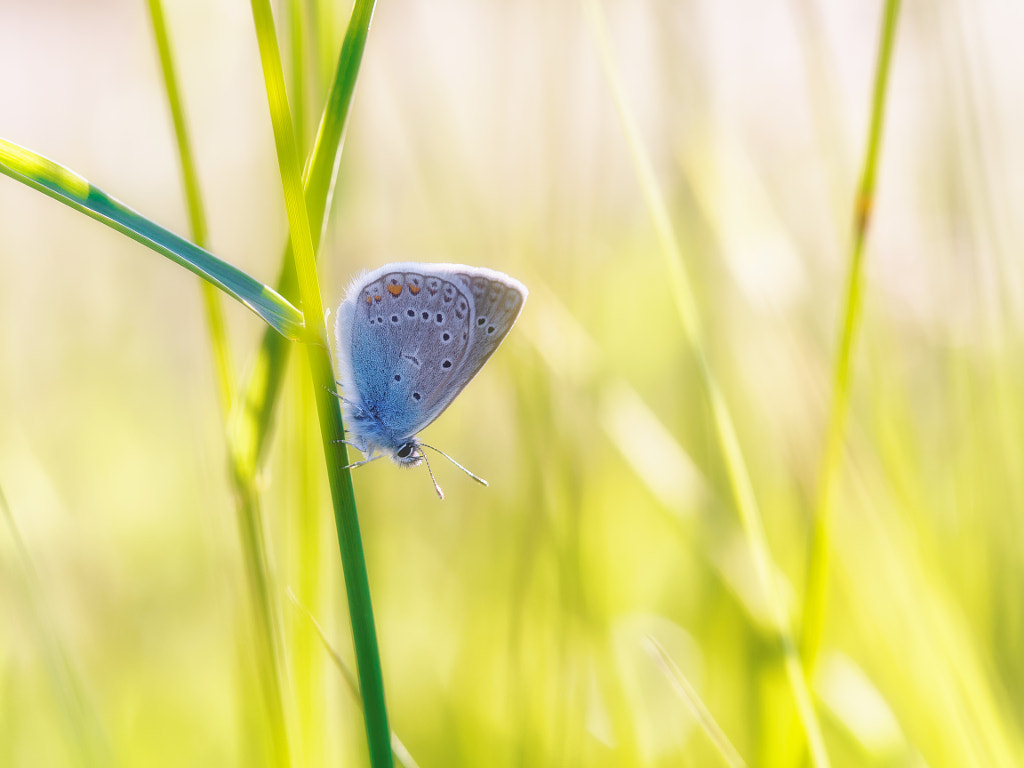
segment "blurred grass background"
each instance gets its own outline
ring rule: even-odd
[[[320,268],[325,303],[336,305],[353,273],[394,260],[458,261],[506,270],[532,289],[522,320],[497,355],[426,437],[492,482],[481,489],[450,466],[436,466],[448,499],[438,504],[425,474],[377,462],[355,474],[392,727],[420,766],[726,766],[647,638],[658,642],[747,765],[799,765],[802,741],[778,637],[740,525],[694,358],[678,322],[667,272],[586,15],[576,2],[384,2],[370,33]],[[1007,0],[903,3],[892,70],[874,218],[867,242],[864,320],[853,359],[852,403],[837,490],[822,653],[810,684],[832,766],[1014,766],[1024,762],[1022,372],[1022,174],[1019,40],[1024,8]],[[0,182],[0,484],[9,509],[0,528],[0,765],[246,765],[274,762],[263,740],[244,574],[209,342],[196,279],[113,232],[6,179]],[[864,151],[882,8],[881,2],[645,2],[605,2],[612,56],[693,280],[710,362],[734,417],[794,631],[801,611],[859,169]],[[65,164],[163,225],[187,233],[176,150],[145,4],[46,0],[0,8],[0,135]],[[362,764],[366,747],[358,708],[304,613],[285,597],[291,588],[351,666],[350,632],[308,378],[302,356],[294,356],[261,486],[266,537],[285,638],[287,716],[295,765]],[[268,283],[276,273],[287,226],[249,6],[175,0],[165,7],[205,201],[211,250]],[[350,8],[310,2],[297,5],[305,29],[291,37],[292,6],[277,6],[286,64],[306,66],[304,91],[289,94],[308,149]],[[263,328],[246,309],[224,302],[234,360],[250,365]]]

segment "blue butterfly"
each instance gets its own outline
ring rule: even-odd
[[[335,327],[338,372],[342,389],[348,443],[367,456],[351,468],[388,454],[396,464],[411,467],[425,461],[424,446],[439,452],[480,483],[487,483],[438,450],[421,442],[415,435],[436,419],[475,376],[511,330],[529,294],[524,284],[498,271],[462,265],[406,262],[389,264],[355,279],[338,308]],[[427,462],[428,471],[440,497],[444,497]]]

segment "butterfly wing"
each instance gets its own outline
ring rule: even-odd
[[[436,419],[476,374],[506,336],[521,311],[528,292],[522,284],[499,272],[460,265],[400,263],[388,265],[356,280],[339,309],[336,329],[340,372],[346,399],[367,419],[370,442],[392,450]]]
[[[528,292],[524,285],[505,274],[492,270],[480,268],[458,267],[455,278],[468,290],[472,300],[470,304],[471,313],[468,332],[468,344],[464,356],[446,383],[447,401],[437,403],[441,408],[431,413],[428,423],[437,417],[477,374],[509,333],[522,311]]]

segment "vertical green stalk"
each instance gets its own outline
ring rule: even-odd
[[[624,91],[613,62],[605,21],[598,0],[582,0],[593,30],[607,78],[611,87],[638,179],[651,215],[670,280],[682,331],[692,351],[710,408],[732,493],[773,625],[781,643],[786,676],[792,692],[797,714],[815,766],[825,768],[829,763],[818,719],[801,665],[780,592],[763,522],[729,408],[708,360],[706,339],[691,283],[664,199],[658,186],[650,160],[641,142],[638,130],[626,103]]]
[[[344,41],[338,56],[333,79],[312,149],[304,171],[305,203],[309,218],[314,251],[320,242],[336,178],[356,82],[376,0],[357,0],[352,10]],[[234,409],[231,428],[232,444],[240,451],[238,463],[247,468],[247,476],[252,477],[262,463],[268,443],[267,437],[291,346],[278,332],[268,327],[265,331],[256,362]],[[284,250],[277,286],[280,293],[294,299],[298,289],[292,249],[289,244]],[[346,579],[346,584],[358,585],[358,576]],[[303,670],[299,664],[297,682],[301,687]],[[353,566],[358,571],[357,562],[352,560]],[[343,467],[347,460],[336,464]]]
[[[273,596],[258,493],[255,480],[255,465],[244,460],[245,451],[228,430],[230,475],[235,492],[237,520],[248,585],[247,591],[252,601],[257,668],[271,751],[276,765],[290,765],[292,761],[283,684],[282,643],[279,614]],[[172,57],[161,0],[148,0],[165,88],[172,117],[180,161],[192,237],[195,243],[205,248],[207,244],[207,228],[197,175]],[[219,294],[213,286],[203,280],[202,287],[208,327],[212,345],[221,410],[226,420],[230,415],[236,387]]]
[[[883,14],[881,37],[877,58],[867,147],[855,201],[852,240],[841,331],[833,376],[832,398],[822,458],[819,468],[803,615],[800,646],[805,672],[809,675],[813,672],[820,649],[824,620],[829,568],[831,525],[842,447],[849,408],[851,381],[851,363],[854,345],[862,317],[863,293],[863,250],[874,204],[874,196],[885,110],[885,100],[891,65],[900,0],[887,0]]]
[[[333,81],[304,174],[305,201],[310,222],[314,251],[318,248],[327,220],[326,214],[333,193],[357,76],[375,6],[375,0],[357,0],[353,8],[343,45],[338,58]],[[268,429],[276,403],[285,360],[290,350],[287,340],[272,328],[266,328],[256,363],[235,411],[233,430],[252,451],[246,460],[258,466],[264,454]],[[286,245],[276,285],[277,292],[291,300],[296,301],[297,281],[291,247]]]
[[[286,476],[294,479],[289,488],[289,501],[300,513],[289,527],[292,535],[290,583],[294,583],[297,599],[314,611],[320,610],[324,592],[323,526],[321,522],[322,498],[320,487],[319,451],[314,396],[307,366],[301,357],[296,357],[289,389],[289,439],[284,446],[287,459]],[[303,749],[301,755],[304,764],[319,765],[323,763],[326,732],[325,702],[326,688],[326,661],[309,624],[300,620],[290,611],[288,646],[289,666],[296,696],[297,725]]]
[[[321,297],[316,272],[314,251],[293,128],[289,112],[279,51],[269,0],[252,0],[252,9],[275,139],[289,224],[290,239],[308,335],[306,346],[314,386],[346,584],[371,766],[392,768],[392,760],[382,677],[368,582],[350,474],[343,468],[348,462],[345,446],[340,441],[344,434],[339,400],[334,391],[334,373],[330,358]]]
[[[207,229],[196,169],[176,77],[165,20],[160,0],[147,0],[156,42],[164,83],[172,118],[180,162],[192,239],[200,247],[207,249]],[[225,416],[229,413],[235,386],[233,365],[227,340],[222,306],[219,293],[208,281],[202,281],[201,286],[208,329],[211,340],[221,408]]]

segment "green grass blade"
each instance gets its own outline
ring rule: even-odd
[[[302,313],[275,291],[233,266],[146,218],[63,166],[8,141],[0,138],[0,172],[37,190],[99,221],[159,253],[208,281],[248,307],[286,338],[296,340],[303,337],[305,329]]]
[[[306,127],[306,90],[305,57],[306,47],[304,43],[305,35],[304,31],[303,4],[302,0],[290,0],[286,5],[288,16],[290,59],[292,117],[297,144],[300,150],[305,146],[307,140]]]
[[[298,286],[310,333],[307,349],[317,404],[337,527],[357,661],[370,760],[374,768],[393,766],[383,684],[369,589],[350,474],[343,468],[347,463],[347,453],[341,439],[344,433],[339,400],[334,391],[334,373],[329,354],[313,246],[294,135],[284,85],[284,78],[269,0],[252,0],[253,14],[281,174]]]
[[[375,6],[375,0],[357,0],[352,13],[316,138],[304,172],[305,197],[314,249],[318,248],[327,219],[326,215],[337,174],[347,124],[362,56]],[[258,464],[263,454],[287,356],[290,348],[279,335],[268,331],[264,334],[258,358],[245,389],[244,406],[237,409],[234,430],[243,438],[240,443],[251,446],[253,452],[245,458],[252,467]],[[281,295],[296,300],[297,288],[291,246],[287,243],[276,287]]]
[[[237,497],[238,523],[244,557],[248,592],[252,599],[253,619],[256,624],[253,639],[256,650],[256,665],[263,697],[263,704],[270,732],[266,735],[277,766],[287,766],[293,763],[281,668],[282,643],[280,622],[271,580],[266,544],[264,540],[260,500],[253,477],[249,475],[236,475],[234,484]],[[233,461],[233,469],[237,470],[237,461]]]
[[[833,378],[832,398],[824,448],[819,469],[800,642],[803,663],[808,672],[813,671],[820,648],[824,622],[828,579],[832,512],[850,399],[852,353],[862,315],[863,295],[863,250],[873,208],[875,184],[885,112],[885,99],[891,64],[900,0],[886,0],[876,68],[867,148],[855,203],[852,241],[841,330]]]
[[[202,248],[207,248],[207,224],[192,150],[179,89],[161,0],[148,0],[148,7],[154,33],[164,86],[172,119],[180,163],[192,241]],[[213,286],[204,281],[201,286],[208,331],[210,336],[222,412],[226,415],[230,410],[235,387],[235,369],[228,344],[223,309],[219,297]]]
[[[244,452],[234,443],[228,446],[240,544],[246,574],[247,594],[251,602],[256,671],[260,682],[261,701],[257,702],[266,718],[253,728],[266,735],[269,750],[278,766],[292,763],[286,703],[284,695],[284,669],[279,611],[274,600],[263,529],[259,492],[254,472],[242,470],[237,457]],[[168,33],[160,0],[149,0],[148,4],[176,138],[190,223],[194,241],[203,247],[206,241],[206,221],[182,104],[174,69]],[[222,411],[225,419],[229,418],[235,391],[234,368],[231,358],[220,299],[214,287],[204,281],[202,288]],[[275,337],[284,341],[277,332],[269,331]]]
[[[357,702],[362,703],[358,682],[338,652],[331,644],[323,628],[306,606],[301,603],[294,594],[289,590],[288,596],[297,609],[301,612],[318,636],[325,651],[340,673],[345,683],[346,687]],[[393,756],[402,768],[419,768],[417,764],[399,737],[392,730],[391,739]]]
[[[314,247],[319,245],[335,183],[356,84],[369,30],[376,4],[375,0],[356,0],[338,60],[327,103],[321,117],[304,181]]]
[[[733,768],[745,768],[746,763],[732,744],[696,691],[671,657],[654,637],[648,635],[645,639],[645,649],[662,671],[680,697],[688,707],[703,731],[722,756],[726,764]]]
[[[782,644],[785,672],[793,697],[798,717],[809,747],[814,765],[820,768],[830,765],[819,723],[787,618],[763,522],[729,407],[708,361],[705,336],[692,287],[664,199],[658,186],[650,160],[644,149],[613,63],[605,21],[598,0],[582,0],[596,39],[644,196],[650,212],[672,286],[672,293],[681,322],[681,328],[694,356],[710,407],[731,489],[758,578],[764,592],[774,627]]]

